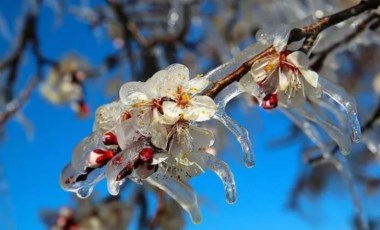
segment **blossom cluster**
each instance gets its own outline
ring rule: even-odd
[[[63,170],[60,183],[65,190],[76,192],[78,196],[84,198],[89,196],[95,184],[106,176],[109,193],[117,196],[121,186],[127,178],[141,185],[144,181],[165,191],[176,200],[191,215],[193,222],[197,223],[201,220],[196,195],[187,183],[190,178],[199,174],[208,168],[214,171],[222,180],[226,190],[227,201],[231,203],[235,202],[236,196],[234,179],[227,164],[206,151],[214,144],[213,134],[210,130],[199,126],[203,122],[211,119],[217,111],[217,106],[211,98],[200,94],[210,83],[207,79],[200,77],[189,79],[189,70],[184,65],[174,64],[158,72],[145,82],[128,82],[121,87],[119,92],[120,100],[102,106],[98,108],[92,134],[82,140],[74,150],[71,163]]]
[[[201,125],[212,118],[218,120],[232,132],[241,145],[247,167],[252,167],[254,163],[252,147],[247,130],[229,117],[225,111],[225,107],[229,101],[242,93],[251,93],[263,109],[273,109],[279,106],[282,112],[301,128],[310,139],[316,143],[326,159],[331,156],[330,149],[323,144],[322,135],[319,131],[318,126],[339,146],[343,154],[350,153],[352,143],[360,140],[360,126],[358,122],[355,102],[343,89],[309,69],[309,58],[304,52],[289,49],[287,43],[289,32],[272,36],[272,40],[263,45],[263,41],[203,77],[189,78],[190,73],[186,65],[174,64],[156,73],[145,82],[127,82],[119,90],[119,100],[102,106],[98,108],[92,134],[82,140],[74,150],[71,163],[63,170],[61,177],[61,186],[66,190],[74,192],[80,197],[84,198],[90,195],[95,184],[106,176],[109,193],[117,195],[122,184],[128,179],[138,184],[148,183],[163,190],[180,204],[190,215],[194,224],[201,221],[196,195],[187,183],[189,179],[202,173],[207,168],[215,172],[222,180],[226,194],[227,202],[234,203],[236,199],[236,189],[233,175],[227,164],[208,152],[214,143],[213,131]],[[223,89],[213,98],[203,91],[211,88],[210,79],[219,80],[224,72],[230,69],[232,65],[251,58],[243,55],[255,55],[255,49],[262,53],[253,62],[249,71],[237,82],[233,82]],[[336,115],[339,121],[335,125],[324,112],[329,112]],[[342,115],[340,109],[346,110],[346,116]]]

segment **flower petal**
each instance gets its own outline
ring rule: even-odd
[[[314,72],[314,71],[303,68],[301,68],[299,69],[301,73],[305,79],[312,87],[317,88],[318,84],[318,80],[319,76],[318,73]]]
[[[160,123],[163,124],[173,125],[174,123],[178,121],[179,117],[179,115],[183,112],[181,108],[179,108],[175,102],[169,101],[165,101],[162,105],[163,115],[161,116]]]
[[[191,79],[192,80],[186,82],[184,85],[184,90],[188,93],[192,95],[199,93],[205,89],[209,84],[211,82],[207,79],[202,77],[198,77]]]
[[[193,109],[197,114],[198,115],[196,119],[193,121],[199,121],[197,122],[209,120],[215,113],[217,109],[217,107],[214,101],[210,97],[206,96],[195,96],[190,100],[191,106]],[[187,114],[185,113],[184,115],[186,116]]]
[[[124,84],[123,84],[120,89],[119,92],[120,101],[127,105],[131,105],[134,103],[130,100],[136,99],[136,93],[137,94],[143,94],[144,96],[146,89],[145,91],[144,83],[142,82],[128,82]],[[134,96],[130,98],[131,94],[135,94],[135,96]]]
[[[306,68],[308,68],[309,64],[309,60],[307,55],[304,53],[300,51],[295,51],[287,56],[286,59],[289,62],[299,68],[301,67]]]

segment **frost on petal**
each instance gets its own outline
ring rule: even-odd
[[[178,107],[176,103],[171,101],[165,101],[162,106],[163,114],[161,117],[160,122],[163,124],[173,125],[179,119],[179,115],[182,113],[182,109]]]
[[[210,81],[207,79],[203,77],[198,77],[194,78],[184,84],[184,90],[188,93],[193,95],[201,92],[202,91],[209,85]]]
[[[231,131],[240,144],[242,148],[244,154],[244,158],[245,166],[248,167],[253,167],[255,163],[254,157],[252,149],[252,145],[249,136],[248,132],[245,128],[238,124],[230,117],[223,111],[222,112],[221,110],[216,113],[214,117],[218,120]]]
[[[127,107],[122,103],[117,101],[111,103],[100,106],[96,111],[94,124],[93,131],[97,130],[102,132],[106,132],[112,129],[116,124],[122,113],[126,111]]]
[[[231,204],[236,202],[236,187],[235,183],[234,176],[229,167],[226,163],[220,160],[216,157],[212,155],[207,153],[203,153],[202,156],[204,159],[206,167],[213,171],[213,172],[219,176],[223,183],[226,195],[226,201]]]
[[[290,54],[286,57],[287,61],[291,63],[297,67],[298,68],[308,68],[309,66],[309,60],[306,54],[300,51],[296,51]]]
[[[210,97],[206,96],[196,96],[191,99],[191,104],[194,110],[196,111],[197,116],[198,117],[194,120],[199,122],[208,120],[215,114],[217,107],[215,103]]]
[[[147,178],[147,182],[157,187],[165,192],[180,204],[182,208],[188,212],[192,220],[192,222],[197,224],[201,222],[201,216],[198,205],[197,197],[193,190],[185,183],[180,180],[175,179],[170,177],[167,177],[165,171],[159,169],[156,173]]]
[[[140,96],[145,92],[144,83],[142,82],[128,82],[121,86],[121,87],[119,91],[119,95],[121,102],[122,102],[127,105],[131,105],[135,102],[130,100],[135,100],[138,98],[138,94]]]
[[[134,175],[133,168],[133,160],[138,157],[138,152],[135,147],[130,149],[124,150],[118,154],[111,160],[108,163],[106,167],[107,186],[108,190],[111,195],[116,195],[119,193],[120,187],[124,182],[127,176],[128,177],[137,183],[140,180]]]
[[[358,120],[357,114],[356,103],[353,97],[350,96],[342,87],[338,86],[335,84],[324,78],[320,77],[319,78],[319,82],[322,88],[324,94],[328,95],[329,97],[335,101],[345,109],[347,114],[347,119],[348,119],[351,130],[351,138],[353,142],[359,142],[361,138],[361,129],[360,124]]]
[[[95,169],[90,169],[89,172],[84,173],[78,172],[73,168],[71,164],[68,164],[63,170],[60,176],[60,185],[64,190],[69,191],[76,193],[79,198],[87,198],[91,193],[95,184],[99,182],[100,180],[104,178],[104,167]]]
[[[105,146],[102,142],[102,132],[93,132],[92,134],[82,140],[75,148],[72,155],[72,166],[76,171],[81,172],[85,172],[85,169],[89,166],[89,162],[88,162],[90,154],[93,150],[101,148],[105,148]]]

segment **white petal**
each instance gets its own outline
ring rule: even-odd
[[[164,114],[161,116],[160,123],[165,124],[173,125],[174,123],[178,121],[179,117],[179,115],[183,112],[181,108],[179,108],[175,102],[169,101],[165,101],[162,106],[162,109]]]
[[[181,82],[185,82],[189,80],[189,74],[190,76],[189,70],[185,65],[179,64],[173,64],[165,68],[168,70],[169,74],[169,78],[177,80],[177,79]]]
[[[157,122],[153,122],[150,128],[150,131],[151,141],[154,146],[158,148],[165,149],[167,148],[168,139],[168,135],[167,128],[163,125]]]
[[[314,72],[314,71],[302,68],[299,69],[305,79],[309,84],[315,88],[319,87],[318,86],[318,80],[319,76],[318,73]]]
[[[309,60],[306,54],[302,52],[298,51],[295,51],[287,56],[287,61],[291,63],[297,67],[300,68],[298,67],[308,68],[309,64]]]
[[[194,121],[204,121],[208,120],[215,114],[217,107],[214,101],[210,97],[206,96],[194,96],[190,101],[191,104],[195,111],[197,111],[198,116],[196,120]]]
[[[273,45],[275,49],[278,53],[284,50],[287,45],[287,43],[288,37],[286,37],[276,36],[274,40]]]
[[[208,79],[201,77],[196,77],[198,78],[194,78],[184,84],[184,90],[188,93],[193,95],[194,94],[198,93],[202,91],[208,86],[210,82]]]
[[[128,82],[121,86],[120,90],[119,91],[119,95],[121,102],[122,102],[128,105],[130,102],[129,96],[138,92],[143,93],[145,92],[144,83],[142,82]]]
[[[168,71],[166,70],[161,70],[157,72],[152,76],[152,77],[147,80],[145,85],[146,89],[149,89],[148,94],[153,98],[157,98],[162,96],[159,93],[166,83],[167,81]]]
[[[281,71],[280,69],[279,74],[279,84],[280,90],[284,91],[285,90],[286,90],[289,85],[289,76],[288,78],[289,72],[287,71]]]

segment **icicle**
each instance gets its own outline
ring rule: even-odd
[[[319,148],[323,155],[326,159],[330,157],[330,151],[327,145],[324,143],[320,134],[314,125],[308,121],[304,119],[304,118],[294,111],[281,108],[280,107],[280,111],[285,114],[288,118],[296,124],[314,144],[316,144],[318,148]]]
[[[322,77],[319,77],[319,82],[324,93],[327,95],[343,107],[346,111],[350,127],[351,127],[351,138],[353,142],[359,142],[361,138],[361,128],[358,120],[355,100],[349,95],[347,93],[344,89],[339,86]]]
[[[309,98],[310,100],[316,104],[316,106],[321,107],[332,113],[337,119],[339,123],[342,127],[346,127],[346,119],[341,110],[337,108],[335,101],[334,101],[330,98],[329,97],[326,101],[326,98]]]
[[[342,176],[343,180],[347,187],[353,201],[355,208],[356,213],[359,221],[360,227],[360,229],[368,230],[369,229],[369,225],[367,217],[363,209],[360,198],[357,192],[357,190],[354,184],[353,178],[350,167],[347,161],[344,156],[339,155],[341,154],[336,154],[334,160],[332,162],[338,171]]]
[[[243,92],[239,84],[240,83],[235,82],[227,87],[220,93],[218,95],[215,99],[215,101],[218,107],[218,110],[213,118],[218,120],[225,126],[230,130],[237,139],[241,146],[244,154],[244,160],[246,167],[253,167],[255,163],[254,162],[254,158],[252,149],[252,145],[249,136],[248,131],[243,127],[237,123],[230,117],[226,114],[225,109],[226,104],[231,100]]]
[[[192,189],[186,184],[180,180],[177,180],[169,176],[167,177],[165,176],[165,172],[160,168],[157,172],[146,179],[146,181],[153,185],[163,190],[180,204],[189,214],[191,216],[192,222],[197,224],[201,222],[201,215],[199,209],[196,195]]]
[[[75,192],[79,198],[87,198],[91,193],[94,187],[99,181],[103,179],[105,175],[104,172],[104,167],[95,169],[93,171],[86,173],[82,173],[78,172],[73,168],[71,164],[68,164],[63,170],[60,176],[60,184],[63,189],[67,191]],[[83,179],[78,180],[82,175]]]
[[[347,138],[345,134],[337,127],[333,124],[327,121],[321,117],[314,111],[310,111],[311,107],[306,103],[305,102],[304,107],[295,108],[294,110],[299,112],[301,114],[307,119],[321,126],[336,143],[337,143],[341,150],[343,154],[349,154],[351,150],[351,142],[350,138]]]
[[[235,183],[234,176],[229,167],[226,163],[220,160],[216,157],[210,154],[206,153],[200,153],[206,158],[205,160],[206,166],[215,173],[219,176],[223,183],[226,194],[226,201],[230,204],[232,204],[236,202],[236,188]]]
[[[237,139],[241,146],[244,154],[244,158],[245,166],[248,167],[253,167],[255,163],[254,157],[252,149],[252,145],[249,136],[248,131],[243,127],[237,123],[223,111],[218,111],[214,116],[214,118],[218,120],[230,130]]]

